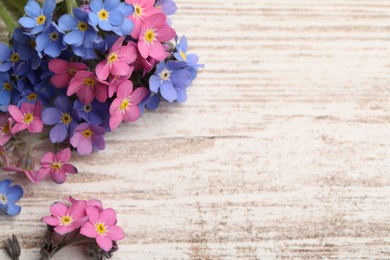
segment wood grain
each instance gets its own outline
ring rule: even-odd
[[[390,259],[390,159],[390,3],[386,0],[228,0],[177,0],[179,10],[172,20],[178,33],[188,36],[191,51],[197,52],[206,66],[188,92],[189,101],[182,105],[164,105],[156,112],[148,112],[137,122],[123,126],[114,134],[107,134],[106,150],[89,157],[73,157],[80,172],[61,187],[48,182],[38,186],[29,184],[21,176],[5,175],[24,185],[26,194],[22,200],[23,212],[15,218],[1,218],[2,229],[0,240],[15,232],[21,236],[24,250],[22,259],[34,259],[38,254],[38,249],[45,227],[40,221],[41,216],[47,215],[49,204],[70,194],[79,198],[101,198],[106,205],[117,209],[119,222],[128,235],[113,259]],[[57,255],[57,259],[81,258],[76,253],[77,247]],[[0,251],[1,260],[6,256]]]

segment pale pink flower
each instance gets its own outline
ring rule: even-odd
[[[165,15],[161,13],[157,13],[147,18],[142,26],[140,35],[138,43],[138,48],[141,54],[145,59],[149,56],[153,58],[158,60],[162,60],[166,58],[168,54],[162,43],[170,40],[176,36],[175,31],[167,24]]]
[[[133,91],[133,84],[130,80],[126,80],[118,86],[116,99],[114,99],[110,107],[110,119],[109,123],[111,130],[115,130],[120,124],[122,120],[130,122],[136,121],[140,115],[140,110],[137,104],[146,96],[148,92],[145,87],[139,87]]]
[[[86,205],[89,206],[93,206],[97,208],[98,208],[99,211],[102,211],[103,209],[103,205],[101,201],[96,199],[86,200],[79,200],[75,199],[71,196],[64,198],[73,204],[80,201],[85,201]]]
[[[22,103],[20,109],[14,105],[9,105],[8,109],[11,116],[17,123],[12,127],[11,132],[15,134],[26,129],[31,133],[38,133],[42,132],[43,128],[43,123],[41,118],[42,110],[42,105],[40,101],[37,101],[33,104],[31,104],[26,102]]]
[[[76,93],[82,103],[86,105],[92,102],[94,98],[101,102],[105,102],[107,98],[107,86],[100,81],[94,76],[93,72],[85,71],[78,71],[75,75],[71,81],[67,90],[67,95],[70,96]]]
[[[134,6],[134,13],[129,16],[128,18],[133,21],[134,25],[133,31],[132,31],[131,35],[134,39],[138,39],[140,34],[141,28],[146,18],[156,13],[161,13],[161,10],[155,7],[154,8],[155,0],[125,0],[126,2],[127,3]]]
[[[11,129],[14,122],[14,120],[7,114],[0,114],[0,146],[2,146],[7,143],[12,136]]]
[[[81,63],[69,62],[64,60],[58,59],[54,59],[50,61],[49,60],[48,66],[49,70],[56,74],[51,77],[51,84],[57,88],[60,88],[67,87],[74,76],[79,70],[85,70],[88,68],[86,64]]]
[[[65,182],[67,173],[73,174],[77,173],[77,169],[73,165],[68,163],[71,156],[71,152],[70,148],[66,148],[55,154],[51,152],[44,154],[41,159],[41,167],[38,172],[38,178],[43,180],[47,175],[50,175],[53,181],[58,184],[61,184]]]
[[[115,224],[117,220],[115,211],[110,208],[100,211],[95,207],[89,205],[86,209],[86,213],[89,219],[80,229],[80,234],[91,238],[95,238],[97,243],[101,249],[107,252],[111,249],[113,245],[112,241],[116,241],[121,240],[125,237],[125,235],[122,229]]]
[[[108,78],[110,74],[114,76],[124,76],[132,73],[133,69],[129,64],[135,61],[137,54],[136,48],[132,45],[128,45],[124,46],[122,45],[125,37],[120,37],[114,44],[110,50],[105,60],[98,63],[96,67],[96,74],[99,79],[104,80]]]
[[[42,217],[42,221],[51,226],[55,226],[54,231],[62,235],[66,234],[76,229],[85,224],[88,219],[86,215],[86,205],[85,201],[79,201],[74,203],[69,207],[62,203],[58,202],[52,205],[50,209],[51,216]]]

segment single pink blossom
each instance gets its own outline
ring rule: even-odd
[[[175,37],[176,34],[174,30],[167,24],[165,15],[161,13],[157,13],[147,18],[142,26],[140,35],[138,43],[138,48],[141,54],[145,59],[149,56],[155,59],[159,60],[163,60],[168,56],[168,52],[166,50],[163,46],[162,43],[170,40]]]
[[[129,16],[128,18],[133,21],[134,25],[133,31],[132,31],[131,35],[134,39],[138,39],[141,31],[141,28],[146,18],[156,13],[161,13],[161,10],[155,7],[154,8],[155,0],[125,0],[125,2],[129,4],[134,6],[134,13]]]
[[[148,90],[144,87],[139,87],[133,91],[133,84],[130,80],[126,80],[119,85],[117,91],[117,97],[113,101],[110,107],[110,118],[109,123],[111,130],[115,130],[120,124],[123,120],[130,122],[136,121],[140,115],[140,110],[137,104],[148,94]]]
[[[134,67],[134,71],[142,71],[142,76],[144,76],[153,69],[154,65],[156,64],[156,60],[150,56],[146,58],[142,57],[142,56],[137,47],[137,44],[134,42],[130,42],[127,44],[130,44],[136,47],[137,49],[137,58],[135,62],[133,63]]]
[[[97,243],[101,249],[107,252],[111,249],[113,245],[112,241],[116,241],[121,240],[125,237],[125,235],[122,229],[115,224],[117,220],[115,211],[110,208],[100,211],[95,207],[89,205],[86,209],[86,213],[89,219],[80,229],[80,234],[91,238],[95,238]]]
[[[54,230],[59,234],[63,235],[68,233],[80,227],[85,224],[88,219],[86,215],[86,205],[85,201],[79,201],[74,203],[69,207],[62,203],[58,202],[52,205],[50,209],[51,216],[46,216],[42,218],[42,221],[51,226],[55,226]]]
[[[114,44],[110,50],[105,60],[98,63],[96,67],[96,74],[99,79],[104,80],[108,78],[110,74],[114,76],[120,76],[131,75],[133,70],[133,66],[128,65],[136,60],[137,54],[136,48],[132,45],[123,46],[123,42],[126,37],[120,37]]]
[[[1,168],[5,171],[10,172],[22,173],[26,175],[31,182],[35,183],[39,183],[38,174],[38,173],[34,168],[34,162],[31,156],[29,154],[15,165],[11,165],[8,158],[8,162],[6,167]]]
[[[96,199],[86,200],[79,200],[75,199],[71,196],[67,197],[65,199],[73,204],[78,202],[79,201],[85,201],[86,205],[88,206],[92,206],[96,207],[99,211],[102,211],[103,209],[103,205],[101,201]]]
[[[65,182],[67,173],[73,174],[77,173],[77,169],[73,165],[68,163],[71,156],[71,152],[70,148],[66,148],[55,154],[51,152],[44,154],[41,159],[41,167],[38,172],[38,178],[43,180],[47,175],[50,175],[53,181],[58,184],[61,184]]]
[[[63,88],[68,86],[71,80],[77,72],[77,71],[81,70],[85,70],[88,68],[86,64],[81,63],[69,62],[64,60],[58,59],[54,59],[50,61],[49,60],[48,66],[49,70],[56,74],[55,75],[51,77],[51,84],[57,88]]]
[[[107,100],[107,86],[101,82],[94,76],[93,72],[85,71],[78,71],[75,75],[71,81],[67,90],[67,95],[70,96],[76,93],[76,94],[84,105],[90,104],[95,97],[99,101],[103,103]]]
[[[77,148],[77,152],[81,155],[86,155],[90,154],[94,150],[103,150],[105,147],[105,143],[104,139],[105,129],[99,126],[95,125],[91,125],[84,122],[77,126],[75,130],[73,135],[70,140],[70,144],[75,148]]]
[[[43,128],[43,123],[41,119],[42,109],[42,105],[40,101],[37,101],[33,104],[31,104],[26,102],[22,103],[20,110],[16,105],[9,105],[8,109],[11,116],[17,123],[12,127],[11,132],[15,134],[26,129],[31,133],[38,133],[42,132]]]
[[[7,143],[12,136],[11,130],[13,125],[14,121],[8,114],[0,114],[0,146],[2,146]]]

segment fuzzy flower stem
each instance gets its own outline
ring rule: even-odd
[[[53,251],[48,254],[41,254],[41,260],[46,260],[50,259],[59,251],[63,248],[71,244],[77,244],[81,243],[90,242],[91,240],[92,239],[82,236],[78,236],[69,238],[67,235],[65,235],[59,244],[55,247]]]

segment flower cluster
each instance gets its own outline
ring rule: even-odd
[[[104,209],[102,203],[98,200],[77,200],[71,197],[66,198],[70,202],[70,206],[60,202],[54,203],[50,208],[51,215],[43,217],[42,221],[52,228],[52,229],[61,239],[57,247],[61,247],[60,244],[65,244],[85,242],[97,244],[99,248],[106,252],[117,249],[116,241],[122,240],[125,236],[124,232],[120,227],[116,225],[117,220],[116,213],[113,209],[109,208]],[[55,252],[48,252],[49,254],[53,254]],[[54,241],[47,241],[48,243]]]
[[[53,0],[46,0],[42,6],[35,0],[29,0],[24,9],[26,14],[18,20],[21,27],[15,29],[9,45],[0,43],[0,153],[4,170],[24,173],[32,182],[37,183],[49,176],[57,183],[64,183],[68,174],[77,174],[77,169],[69,163],[72,149],[82,156],[105,148],[104,134],[114,130],[124,122],[135,122],[146,109],[155,110],[162,100],[181,103],[187,100],[186,91],[196,77],[198,71],[201,67],[195,54],[188,54],[187,38],[184,36],[179,39],[168,16],[173,15],[177,9],[173,0],[96,0],[78,3],[74,0],[66,0],[58,4]],[[34,148],[47,141],[52,144],[50,150],[43,155],[40,162],[32,156]],[[72,10],[68,14],[65,10]]]
[[[116,212],[111,208],[103,208],[101,200],[78,200],[71,197],[66,197],[67,203],[57,202],[50,206],[50,211],[51,215],[43,217],[42,221],[47,224],[48,229],[48,233],[40,251],[41,259],[50,259],[59,251],[68,245],[75,244],[79,244],[87,246],[88,252],[88,259],[102,259],[111,258],[114,252],[118,250],[117,241],[121,240],[125,238],[125,234],[121,228],[117,225],[117,219]],[[21,209],[12,204],[19,199],[23,192],[19,186],[9,187],[11,181],[7,180],[0,183],[0,199],[3,191],[8,189],[7,195],[10,201],[9,208],[12,213],[8,214],[15,214]],[[21,252],[20,245],[16,236],[12,234],[12,237],[4,241],[5,248],[9,256],[13,259],[19,259]],[[0,209],[3,209],[2,205],[0,200]]]

